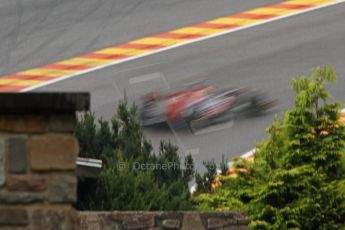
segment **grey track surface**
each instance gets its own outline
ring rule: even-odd
[[[225,15],[277,1],[271,0],[254,1],[250,0],[168,0],[0,0],[0,54],[0,75],[36,66],[61,60],[145,36],[162,32]]]
[[[219,85],[254,86],[267,92],[280,101],[280,107],[275,111],[260,117],[239,118],[234,121],[233,127],[194,136],[186,130],[171,130],[169,128],[146,129],[145,131],[156,147],[160,139],[169,139],[179,145],[182,151],[187,152],[193,148],[198,169],[201,169],[201,161],[214,158],[219,162],[223,153],[227,157],[237,156],[254,147],[256,141],[259,141],[266,137],[265,130],[271,122],[275,113],[280,114],[293,106],[293,92],[288,88],[292,75],[308,74],[313,66],[330,64],[334,66],[338,75],[338,84],[331,87],[335,99],[345,101],[345,3],[200,42],[192,44],[104,69],[50,85],[36,91],[90,91],[92,96],[92,109],[97,115],[108,119],[115,112],[116,104],[121,97],[124,88],[130,100],[137,101],[141,95],[152,90],[165,87],[174,88],[194,80],[209,79]],[[0,62],[6,72],[51,62],[154,33],[163,32],[193,23],[201,22],[213,18],[278,1],[213,1],[208,0],[170,1],[105,1],[80,0],[41,1],[25,0],[21,1],[6,0],[0,3],[0,19],[8,19],[10,22],[0,25],[0,52],[8,54],[9,57],[2,56]],[[131,85],[129,79],[146,76],[156,79]],[[7,9],[12,9],[22,15],[22,24],[20,28],[17,17]],[[26,3],[31,1],[36,3],[32,5]],[[40,5],[40,10],[33,6]],[[43,15],[37,15],[39,10]]]

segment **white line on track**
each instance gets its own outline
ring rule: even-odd
[[[198,148],[192,148],[194,149],[189,149],[185,151],[185,155],[190,154],[193,156],[199,154],[200,153],[200,149]]]
[[[148,74],[135,77],[129,79],[129,83],[131,84],[135,84],[143,82],[157,79],[162,78],[162,77],[161,73],[151,73],[153,74]]]
[[[294,16],[313,11],[330,6],[339,4],[345,2],[345,0],[337,0],[339,1],[329,3],[324,5],[318,6],[286,15],[281,16],[271,19],[244,26],[226,31],[222,32],[212,35],[188,41],[171,46],[161,49],[135,56],[131,57],[115,62],[100,66],[73,74],[69,75],[50,81],[43,83],[39,85],[26,88],[19,92],[25,92],[30,91],[61,81],[77,76],[89,73],[95,71],[122,63],[126,62],[158,53],[179,47],[197,42],[209,39],[242,30],[249,28],[255,27],[261,25],[271,22]],[[253,8],[256,9],[258,8]]]
[[[212,125],[208,127],[204,128],[201,129],[195,132],[194,131],[194,135],[201,135],[213,132],[219,131],[233,127],[234,121],[232,120],[225,123],[220,123],[216,125]]]

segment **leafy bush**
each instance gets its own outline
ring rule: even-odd
[[[193,159],[190,155],[185,157],[184,165],[189,167],[182,167],[181,160],[176,147],[169,143],[161,141],[159,153],[155,155],[152,151],[152,145],[145,137],[136,116],[137,110],[135,106],[129,106],[126,99],[119,104],[117,112],[110,122],[99,119],[97,123],[95,117],[92,113],[86,113],[78,123],[75,135],[79,139],[80,147],[80,156],[85,157],[102,159],[104,165],[101,173],[98,179],[80,179],[78,185],[78,199],[76,207],[83,210],[181,210],[192,209],[188,184],[193,179],[194,173]]]
[[[286,113],[284,119],[275,119],[272,125],[268,130],[269,138],[258,146],[254,162],[249,162],[242,159],[235,159],[235,165],[238,176],[235,178],[221,177],[222,185],[212,194],[200,194],[193,198],[197,208],[203,210],[246,210],[252,220],[250,226],[254,229],[328,229],[345,229],[345,167],[344,163],[345,147],[345,126],[339,126],[339,111],[340,105],[336,103],[326,103],[330,96],[326,88],[326,83],[335,81],[336,77],[331,67],[321,67],[314,69],[310,77],[305,76],[293,79],[291,87],[296,91],[295,108]]]

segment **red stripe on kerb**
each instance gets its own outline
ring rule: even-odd
[[[59,76],[53,77],[55,76],[46,76],[42,75],[38,76],[32,75],[13,74],[11,75],[9,75],[5,76],[5,79],[9,79],[26,80],[37,80],[41,81],[44,80],[42,81],[46,80],[45,81],[53,79],[58,77]]]
[[[99,59],[108,59],[112,60],[121,59],[129,57],[130,56],[115,54],[109,54],[95,53],[91,53],[89,54],[88,54],[80,56],[82,58]]]
[[[0,85],[0,92],[17,92],[25,88],[27,87],[25,86],[20,86],[4,85]]]
[[[157,35],[152,36],[155,37],[164,38],[181,39],[191,39],[203,37],[206,35],[196,34],[190,34],[174,33],[168,32],[166,33],[159,34]]]
[[[90,68],[90,66],[80,65],[73,65],[57,64],[50,64],[46,65],[39,68],[49,69],[64,70],[85,70]]]
[[[150,50],[155,49],[159,49],[164,48],[166,47],[161,45],[145,44],[140,44],[128,43],[126,44],[121,45],[113,47],[116,48],[120,48],[137,49]]]
[[[203,24],[198,24],[191,26],[194,27],[204,28],[219,29],[230,29],[238,27],[240,25],[232,24],[224,24],[208,23],[201,23]]]
[[[271,8],[288,9],[304,9],[313,7],[313,5],[301,5],[293,4],[283,3],[280,3],[276,4],[268,5],[268,6],[264,8]]]
[[[277,17],[277,15],[269,14],[259,14],[243,13],[240,13],[230,16],[230,18],[236,18],[253,19],[268,19],[272,18]]]

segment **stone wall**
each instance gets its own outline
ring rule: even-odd
[[[65,229],[80,229],[77,213],[71,206],[76,200],[76,191],[77,179],[75,174],[76,162],[78,151],[78,142],[73,134],[76,123],[75,111],[88,109],[89,99],[89,94],[57,94],[51,93],[39,94],[0,94],[0,229],[30,229],[34,230]]]
[[[152,212],[118,211],[112,212],[79,212],[81,227],[84,230],[163,230],[167,229],[176,230],[210,230],[208,229],[217,230],[247,230],[249,221],[245,217],[244,213],[238,212],[161,212]]]

